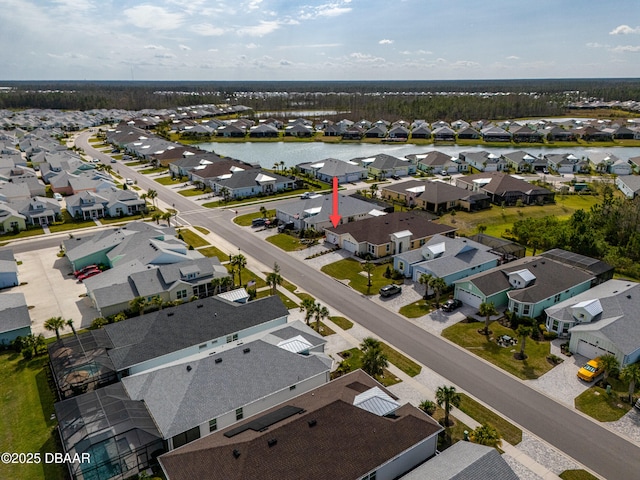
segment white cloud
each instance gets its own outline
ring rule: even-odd
[[[350,12],[353,8],[347,7],[330,6],[323,9],[317,12],[318,16],[329,17],[334,17],[342,15]]]
[[[640,52],[640,46],[625,45],[623,46],[617,46],[611,49],[611,51],[616,52]]]
[[[477,62],[476,62],[465,60],[461,60],[451,63],[452,68],[453,67],[460,68],[460,67],[465,68],[469,68],[478,67],[481,65]]]
[[[48,53],[47,55],[52,58],[61,59],[84,59],[88,58],[87,56],[82,54],[71,52],[66,52],[62,54],[60,54]]]
[[[588,42],[590,43],[586,43],[586,46],[590,48],[603,48],[606,46],[597,42]]]
[[[148,44],[143,47],[144,49],[155,50],[163,50],[166,48],[160,45]]]
[[[251,11],[254,10],[259,9],[261,4],[263,0],[251,0],[248,5],[247,8],[247,9]]]
[[[280,59],[279,65],[284,66],[289,66],[293,65],[293,63],[287,60],[282,59],[281,61]]]
[[[507,60],[519,60],[520,58],[520,57],[513,55],[506,57]]]
[[[254,43],[250,43],[246,45],[245,44],[245,48],[250,49],[254,49],[258,48],[258,45]]]
[[[336,17],[351,12],[352,8],[347,6],[350,2],[350,0],[345,0],[341,2],[328,3],[313,7],[305,6],[303,11],[299,14],[299,18],[306,20],[322,17]]]
[[[359,52],[354,52],[349,55],[349,58],[354,61],[362,63],[385,62],[385,58],[377,57],[372,55]]]
[[[394,41],[389,39],[383,39],[378,42],[378,43],[382,45],[393,44]]]
[[[190,25],[190,30],[195,33],[204,36],[220,36],[224,35],[225,31],[223,28],[213,26],[213,25],[205,23]]]
[[[151,5],[139,5],[134,7],[126,9],[123,12],[128,22],[140,28],[159,30],[170,30],[179,28],[182,24],[185,16],[181,13],[173,13],[164,8]]]
[[[181,50],[186,51],[191,51],[192,49],[192,48],[186,45],[180,44],[179,47]]]
[[[610,35],[629,34],[640,34],[640,26],[633,28],[627,25],[619,25],[610,32],[609,33]]]
[[[159,53],[153,56],[156,58],[165,59],[176,58],[176,55],[171,53]]]
[[[261,21],[258,25],[243,27],[238,29],[237,32],[240,35],[254,36],[261,37],[268,34],[272,33],[280,28],[280,23],[276,21]]]

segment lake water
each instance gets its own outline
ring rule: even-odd
[[[604,152],[615,155],[619,158],[625,160],[631,157],[640,156],[640,147],[619,147],[597,148],[584,147],[562,148],[535,147],[529,148],[525,145],[513,148],[512,144],[508,147],[462,146],[442,146],[406,144],[380,144],[356,143],[341,144],[318,142],[267,142],[219,143],[212,142],[197,145],[204,150],[214,151],[218,154],[234,158],[251,163],[258,163],[264,168],[272,169],[274,164],[284,161],[286,168],[302,163],[322,160],[328,158],[336,158],[344,161],[362,157],[370,157],[381,153],[385,153],[401,158],[409,154],[420,154],[435,150],[454,156],[463,151],[472,151],[485,150],[496,153],[504,153],[523,150],[534,156],[549,153],[572,153],[579,158],[586,157],[591,153]]]

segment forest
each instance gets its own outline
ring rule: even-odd
[[[603,201],[593,206],[590,211],[578,210],[566,221],[550,216],[539,218],[528,218],[516,221],[510,231],[505,232],[505,236],[509,237],[515,241],[532,249],[534,253],[554,248],[560,248],[591,257],[601,259],[615,267],[616,272],[636,279],[640,278],[640,197],[633,200],[615,196],[611,185],[603,185],[602,190]]]
[[[326,110],[339,112],[334,118],[342,117],[348,112],[349,118],[385,119],[391,121],[401,119],[452,120],[463,119],[501,119],[563,115],[570,103],[583,99],[620,100],[640,100],[640,79],[579,79],[541,80],[380,81],[300,82],[114,82],[1,82],[0,108],[9,109],[42,108],[73,110],[108,109],[140,110],[149,109],[173,109],[183,106],[226,103],[246,105],[257,111]]]

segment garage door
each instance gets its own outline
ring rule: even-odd
[[[342,248],[349,252],[354,253],[357,251],[357,244],[354,243],[347,240],[343,240]]]
[[[360,180],[360,174],[356,173],[352,173],[354,174],[347,174],[347,182],[356,182]]]
[[[460,300],[465,304],[469,305],[475,308],[479,308],[479,307],[482,302],[482,298],[470,292],[463,290],[458,290],[456,294],[456,298]]]
[[[577,348],[577,354],[582,355],[586,357],[591,359],[607,354],[615,354],[604,349],[593,343],[581,339],[578,343]]]

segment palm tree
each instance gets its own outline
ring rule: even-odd
[[[135,311],[136,311],[140,314],[138,315],[143,315],[146,307],[148,303],[146,299],[143,297],[139,296],[132,299],[129,303],[130,307]]]
[[[279,164],[281,168],[281,171],[284,172],[285,163],[284,161],[280,161]]]
[[[220,289],[224,288],[225,292],[229,290],[229,287],[233,287],[233,278],[230,276],[225,276],[227,277],[222,277],[220,286],[221,288]]]
[[[531,334],[533,330],[531,326],[520,324],[516,330],[516,334],[520,337],[521,343],[519,355],[519,359],[523,360],[527,358],[524,352],[526,343],[526,338]]]
[[[260,214],[261,212],[262,217],[266,219],[267,217],[268,210],[267,209],[265,206],[261,206],[259,212],[260,210]]]
[[[68,326],[71,328],[73,335],[75,335],[77,334],[75,329],[74,327],[74,323],[73,319],[69,319],[65,321],[66,326]]]
[[[242,281],[241,277],[242,271],[246,266],[247,262],[245,255],[239,254],[232,257],[230,263],[237,270],[238,276],[238,281],[240,288],[242,285]]]
[[[324,306],[317,302],[313,310],[316,322],[316,330],[319,334],[320,328],[321,321],[329,317],[330,313],[326,306]]]
[[[613,354],[607,354],[600,357],[598,361],[600,365],[603,369],[603,384],[606,384],[608,377],[619,369],[620,365],[618,360]]]
[[[640,383],[640,364],[636,363],[632,364],[629,364],[623,368],[620,373],[621,379],[629,383],[629,401],[632,405],[633,401],[633,395],[635,391],[636,384]]]
[[[158,310],[162,310],[163,304],[164,303],[162,297],[159,295],[154,295],[156,296],[152,297],[151,302],[152,305],[158,307]]]
[[[498,431],[492,425],[488,424],[482,424],[470,433],[470,440],[475,443],[487,446],[496,447],[500,447],[502,443],[501,437]]]
[[[211,285],[213,289],[213,295],[214,295],[218,294],[220,289],[221,289],[222,283],[222,278],[220,277],[216,277],[211,280]]]
[[[145,210],[147,207],[147,200],[148,196],[146,193],[142,193],[139,198],[143,200],[144,200]]]
[[[423,400],[419,405],[418,407],[426,413],[431,416],[435,413],[436,409],[436,403],[430,400]]]
[[[273,169],[276,173],[278,170],[279,165],[278,162],[275,162],[273,166]]]
[[[363,264],[362,268],[367,274],[368,278],[368,282],[367,286],[370,287],[372,286],[371,278],[371,274],[375,269],[375,265],[368,261]]]
[[[428,286],[434,291],[436,304],[436,308],[439,308],[439,303],[440,297],[442,293],[447,287],[445,280],[439,277],[432,276],[429,282]]]
[[[66,324],[65,320],[61,317],[52,317],[45,321],[44,326],[46,330],[51,331],[55,331],[56,337],[59,342],[60,339],[59,330],[64,329]]]
[[[425,286],[425,290],[424,299],[426,300],[428,296],[429,289],[429,285],[433,276],[430,274],[422,273],[419,278],[419,282],[420,284]]]
[[[308,327],[311,321],[310,320],[314,313],[313,311],[315,306],[315,299],[307,297],[303,299],[300,305],[300,312],[305,311],[305,321]]]
[[[363,338],[360,349],[363,353],[361,361],[362,361],[362,369],[368,374],[374,377],[381,375],[386,367],[388,366],[388,358],[383,352],[381,343],[377,340],[371,337]]]
[[[482,302],[479,307],[479,311],[480,315],[485,317],[485,321],[484,332],[485,335],[489,335],[489,331],[490,317],[498,314],[493,302]]]
[[[151,217],[156,223],[157,224],[159,224],[159,220],[162,218],[162,214],[159,212],[154,212]]]
[[[220,196],[222,196],[223,200],[223,204],[224,203],[228,202],[230,193],[229,189],[225,186],[221,188],[219,192]]]
[[[444,408],[445,415],[444,418],[444,426],[447,427],[450,425],[449,420],[449,414],[452,407],[459,407],[461,400],[461,396],[456,390],[454,386],[442,386],[437,388],[436,395],[436,401],[439,406]]]
[[[172,213],[168,211],[166,212],[164,212],[161,216],[162,219],[167,221],[167,226],[171,227],[170,220],[171,222]]]
[[[151,200],[154,207],[155,209],[156,205],[156,199],[158,194],[156,190],[152,189],[149,189],[147,192],[146,196]]]
[[[38,335],[34,337],[32,343],[33,341],[34,354],[37,355],[41,352],[39,351],[45,350],[46,352],[46,344],[44,336],[42,334],[38,334]]]
[[[270,273],[266,276],[266,280],[267,284],[271,287],[271,295],[276,295],[277,291],[277,286],[281,285],[283,280],[281,275],[279,274],[280,268],[278,264],[274,262],[274,271]]]
[[[374,198],[376,197],[376,194],[378,190],[378,185],[375,183],[369,187],[369,188],[371,192],[371,197]]]

